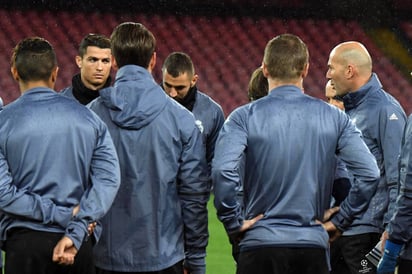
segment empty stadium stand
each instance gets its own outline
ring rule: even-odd
[[[328,56],[331,49],[341,41],[354,40],[362,42],[369,50],[374,61],[374,71],[377,72],[385,89],[399,99],[408,114],[412,112],[412,100],[408,94],[412,89],[411,81],[404,76],[400,72],[372,41],[358,23],[354,21],[340,19],[332,20],[261,18],[249,16],[209,16],[174,14],[145,14],[141,13],[131,14],[100,12],[91,12],[16,10],[0,10],[0,61],[2,65],[0,72],[0,95],[7,104],[19,96],[18,87],[11,77],[9,67],[10,54],[13,47],[20,39],[29,36],[42,36],[53,44],[58,55],[60,71],[56,89],[58,90],[70,84],[72,75],[78,72],[74,60],[77,50],[77,46],[83,36],[88,33],[101,33],[109,36],[113,28],[118,24],[125,21],[141,22],[151,30],[157,39],[157,65],[154,72],[155,81],[161,81],[161,65],[166,56],[173,51],[183,51],[191,55],[200,78],[197,85],[222,105],[227,115],[236,107],[247,102],[246,90],[251,72],[261,64],[264,48],[268,40],[279,34],[287,32],[300,36],[308,46],[311,55],[310,72],[304,84],[305,92],[316,97],[323,98]]]

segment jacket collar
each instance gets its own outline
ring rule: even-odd
[[[298,87],[294,85],[281,85],[283,86],[279,86],[273,89],[269,92],[269,96],[279,96],[283,97],[285,93],[290,94],[291,92],[294,94],[303,94],[304,92]]]
[[[349,110],[355,108],[359,105],[367,98],[369,94],[375,90],[381,89],[382,85],[378,77],[375,73],[372,73],[372,75],[368,82],[359,89],[356,91],[346,94],[343,98],[343,99],[345,110]]]
[[[45,93],[56,93],[55,90],[52,89],[47,87],[36,87],[29,89],[23,92],[21,96],[36,94]]]
[[[150,78],[153,82],[154,80],[152,76],[148,70],[142,67],[135,65],[125,65],[118,70],[116,74],[115,81],[115,87],[118,82],[127,81],[132,81]]]

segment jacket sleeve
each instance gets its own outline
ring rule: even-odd
[[[224,115],[222,110],[219,106],[215,112],[214,117],[214,125],[208,137],[207,144],[207,149],[206,153],[209,171],[209,175],[211,172],[211,165],[213,157],[214,157],[215,145],[217,139],[220,131],[224,122]]]
[[[222,128],[217,141],[215,149],[215,156],[212,165],[212,179],[214,183],[214,204],[217,211],[218,218],[223,224],[228,234],[232,234],[237,233],[243,223],[244,218],[241,213],[241,207],[236,196],[236,190],[240,181],[239,166],[247,145],[247,132],[245,120],[246,114],[245,108],[241,108],[231,113]]]
[[[180,200],[184,225],[185,257],[185,267],[189,269],[190,273],[199,274],[205,274],[205,266],[206,248],[208,241],[208,220],[207,203],[209,199],[210,193],[208,185],[206,156],[200,131],[195,125],[193,120],[193,126],[191,132],[191,136],[187,139],[183,145],[183,150],[180,161],[181,163],[177,179],[178,185],[178,193]]]
[[[58,206],[50,199],[44,198],[37,194],[30,192],[27,190],[17,188],[13,183],[12,175],[10,173],[8,164],[2,151],[0,151],[0,209],[6,214],[25,218],[41,222],[45,224],[50,224],[52,223],[60,225],[63,229],[67,226],[72,217],[73,208]]]
[[[108,130],[105,124],[98,118],[99,123],[97,129],[98,135],[92,158],[90,169],[90,185],[81,198],[80,203],[80,209],[77,215],[75,215],[67,226],[65,235],[69,237],[73,242],[76,248],[79,249],[87,234],[87,228],[90,223],[98,220],[104,216],[111,206],[117,193],[120,183],[120,169],[117,154]],[[94,233],[97,238],[99,236]]]
[[[389,204],[386,212],[384,216],[384,226],[388,223],[394,212],[396,201],[399,174],[398,163],[401,147],[402,138],[406,120],[405,114],[403,112],[401,108],[391,105],[386,107],[382,108],[380,115],[379,123],[380,145],[382,149],[383,162],[384,166],[386,181]]]
[[[406,127],[404,136],[401,157],[400,155],[399,168],[400,172],[399,179],[400,186],[399,193],[396,203],[396,209],[393,216],[388,225],[387,230],[389,233],[389,239],[396,242],[409,242],[412,238],[412,232],[410,228],[411,224],[412,208],[412,116],[410,116]]]
[[[337,152],[338,157],[344,162],[347,168],[354,178],[352,182],[352,186],[346,199],[340,204],[340,210],[332,219],[332,221],[338,229],[345,230],[352,222],[355,217],[366,209],[372,197],[376,190],[379,180],[380,175],[376,160],[362,139],[360,132],[354,125],[346,115],[342,123],[342,129],[340,137],[338,141]]]

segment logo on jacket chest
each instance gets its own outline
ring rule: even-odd
[[[202,134],[203,134],[204,130],[204,128],[201,120],[196,120],[195,123],[196,125],[199,129]]]

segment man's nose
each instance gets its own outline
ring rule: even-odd
[[[103,62],[99,61],[98,60],[96,69],[100,71],[103,70]]]
[[[173,98],[175,98],[178,94],[175,88],[173,87],[170,88],[169,96]]]

